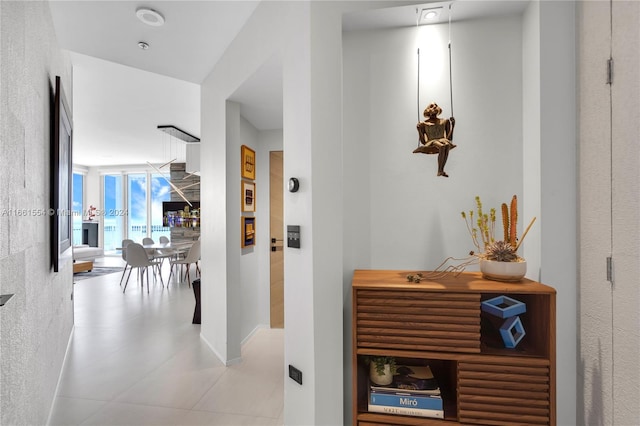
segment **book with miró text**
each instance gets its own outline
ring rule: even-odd
[[[439,410],[443,410],[443,400],[438,396],[416,396],[408,394],[395,393],[397,394],[371,392],[370,394],[369,403],[373,405],[399,407],[404,407],[418,409]]]

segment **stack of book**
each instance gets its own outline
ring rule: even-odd
[[[436,418],[444,418],[443,403],[438,385],[429,366],[411,366],[403,365],[398,367],[392,383],[386,386],[380,386],[373,383],[370,384],[368,410],[372,412]]]

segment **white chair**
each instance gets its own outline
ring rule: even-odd
[[[155,244],[154,240],[153,239],[148,237],[144,237],[142,241],[142,245],[151,245]],[[155,249],[151,248],[145,248],[150,259],[153,259],[153,257]]]
[[[129,239],[123,239],[121,244],[122,252],[121,254],[122,258],[125,262],[127,261],[126,255],[126,251],[127,247],[129,244],[134,242],[133,240]],[[124,268],[120,283],[120,286],[122,286],[122,281],[125,275],[128,265],[129,267],[128,263],[126,263]]]
[[[155,260],[150,260],[147,255],[146,251],[142,245],[132,242],[126,247],[126,256],[128,265],[131,267],[123,291],[124,294],[133,268],[138,268],[141,284],[144,285],[144,273],[147,272],[147,292],[149,292],[149,278],[148,267],[160,267],[160,262]],[[164,288],[164,284],[160,273],[160,279]]]
[[[196,276],[198,272],[198,265],[197,263],[200,259],[201,253],[201,241],[195,241],[189,250],[185,258],[183,259],[176,259],[170,260],[171,268],[169,279],[169,283],[173,272],[174,266],[180,265],[180,280],[182,280],[182,270],[183,266],[186,266],[186,272],[185,276],[187,279],[189,287],[191,283],[190,276],[190,270],[191,264],[196,264]]]
[[[163,265],[165,259],[172,258],[178,254],[177,250],[169,248],[164,249],[156,249],[155,259],[160,259]],[[165,236],[160,236],[159,241],[160,244],[170,244],[170,240]]]

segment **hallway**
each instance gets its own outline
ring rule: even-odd
[[[168,289],[150,279],[150,293],[142,291],[134,272],[124,295],[119,284],[121,273],[116,273],[79,281],[75,285],[75,328],[60,381],[55,404],[50,421],[51,425],[283,425],[284,354],[284,330],[259,329],[242,347],[242,362],[225,368],[200,337],[200,326],[191,324],[195,301],[193,292],[186,282],[178,285],[173,281]],[[98,260],[97,266],[121,265],[121,259],[108,257]],[[164,269],[163,278],[169,277],[169,270]]]

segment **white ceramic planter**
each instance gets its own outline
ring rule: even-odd
[[[392,383],[393,379],[393,375],[391,371],[391,367],[389,364],[385,364],[384,371],[383,375],[381,375],[377,372],[375,362],[371,362],[370,367],[370,378],[372,382],[378,385],[388,385]]]
[[[519,262],[504,262],[482,259],[480,259],[480,269],[485,279],[508,282],[518,282],[526,275],[526,261],[523,260]]]

